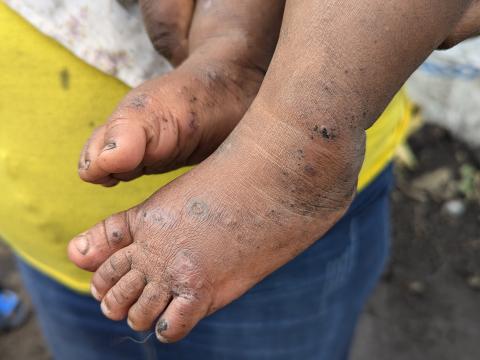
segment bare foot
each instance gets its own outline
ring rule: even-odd
[[[197,163],[213,152],[229,134],[241,118],[257,93],[276,44],[284,2],[276,0],[263,1],[249,0],[241,3],[212,2],[208,7],[205,1],[198,1],[191,27],[190,46],[191,55],[173,72],[149,81],[130,92],[118,107],[106,124],[97,129],[84,147],[79,164],[79,174],[83,180],[110,186],[122,181],[128,181],[144,174],[159,173],[183,166]],[[143,1],[144,7],[151,2]],[[160,10],[153,9],[148,13]]]
[[[278,48],[259,95],[244,118],[218,150],[196,168],[159,191],[141,205],[111,217],[74,239],[69,245],[69,257],[80,267],[93,271],[92,292],[101,301],[104,313],[111,319],[121,319],[127,316],[133,329],[147,329],[160,316],[155,331],[161,341],[175,341],[185,336],[200,319],[234,300],[263,278],[290,260],[330,229],[346,210],[352,199],[365,148],[365,129],[371,126],[393,95],[439,42],[439,34],[447,34],[467,4],[463,2],[443,2],[444,7],[426,6],[426,2],[364,2],[346,0],[334,6],[327,2],[305,0],[288,3]],[[378,28],[390,29],[379,33]],[[399,10],[403,15],[399,22]]]
[[[81,268],[95,272],[92,282],[92,294],[100,301],[104,314],[112,320],[121,320],[128,316],[129,325],[136,330],[148,330],[161,315],[156,327],[157,337],[164,342],[177,341],[186,335],[199,320],[234,300],[266,276],[290,260],[324,234],[345,212],[353,196],[361,157],[354,161],[345,154],[352,153],[352,142],[338,138],[331,140],[326,138],[319,125],[295,135],[303,146],[291,147],[278,140],[268,141],[272,132],[277,133],[289,130],[288,126],[272,119],[266,111],[259,111],[258,107],[250,111],[226,141],[214,154],[191,171],[160,190],[144,203],[123,213],[114,215],[72,240],[69,246],[69,258]]]

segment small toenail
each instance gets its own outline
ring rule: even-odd
[[[156,336],[159,341],[163,343],[169,343],[169,340],[162,336],[161,333],[161,332],[165,331],[168,327],[168,324],[166,320],[162,319],[161,319],[157,322],[156,327]]]
[[[82,255],[86,255],[89,249],[89,243],[86,237],[85,236],[81,236],[77,238],[74,243],[76,248]]]
[[[104,151],[111,150],[117,147],[117,146],[115,142],[111,142],[104,146],[105,147],[101,150]]]
[[[134,330],[135,329],[133,324],[131,320],[129,319],[131,318],[127,318],[127,323],[130,328]]]
[[[110,309],[108,307],[105,302],[102,302],[101,305],[101,310],[104,315],[108,315],[110,313]]]
[[[157,337],[161,338],[161,333],[166,330],[167,330],[168,326],[168,324],[166,320],[164,319],[159,319],[156,325],[156,331]]]
[[[91,286],[91,293],[94,298],[99,301],[101,300],[101,297],[98,291],[94,285],[92,283]]]
[[[90,165],[90,160],[80,160],[78,164],[78,169],[83,170],[88,170],[88,169]]]

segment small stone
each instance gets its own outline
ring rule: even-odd
[[[465,212],[466,208],[464,202],[461,200],[457,199],[453,199],[444,203],[443,208],[444,212],[453,217],[458,217],[462,216]]]
[[[455,158],[459,163],[464,163],[467,159],[467,155],[464,151],[458,150],[454,152]]]
[[[452,170],[447,167],[442,167],[435,170],[425,174],[413,180],[412,184],[412,188],[416,190],[423,191],[427,193],[435,198],[442,199],[449,198],[445,196],[446,189],[449,183],[451,183],[453,179],[453,174]]]
[[[469,287],[473,289],[473,290],[480,291],[480,275],[472,275],[467,279],[467,283]]]
[[[423,282],[419,281],[413,281],[408,284],[408,291],[415,295],[421,295],[425,293],[425,285]]]

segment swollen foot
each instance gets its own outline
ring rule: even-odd
[[[361,157],[355,161],[342,155],[350,142],[341,145],[336,139],[326,139],[317,126],[272,140],[271,132],[280,133],[290,127],[251,112],[247,116],[252,119],[243,121],[220,148],[210,157],[190,172],[174,181],[137,207],[109,218],[72,240],[69,246],[69,256],[74,263],[84,269],[95,272],[92,282],[92,295],[101,301],[104,314],[111,319],[118,320],[128,317],[128,322],[134,330],[148,330],[158,318],[156,330],[159,340],[167,342],[179,340],[187,334],[199,320],[236,299],[266,276],[293,258],[325,233],[345,212],[352,198]],[[301,146],[289,146],[287,141],[292,135]]]
[[[86,181],[112,186],[121,181],[128,181],[144,174],[159,173],[201,161],[212,152],[228,135],[243,115],[257,92],[264,74],[256,69],[249,69],[235,63],[211,59],[205,55],[200,61],[194,57],[169,74],[150,81],[133,90],[122,102],[106,124],[97,129],[84,147],[79,164],[79,173],[81,178]]]

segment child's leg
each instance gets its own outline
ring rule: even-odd
[[[261,90],[250,110],[218,150],[193,170],[162,189],[138,206],[109,218],[74,239],[69,246],[70,257],[79,267],[94,271],[92,293],[100,300],[105,314],[112,319],[122,319],[128,315],[133,328],[140,329],[151,326],[151,321],[161,315],[157,325],[157,337],[163,341],[180,340],[203,318],[235,300],[264,278],[310,247],[339,221],[350,205],[355,193],[358,174],[364,158],[365,133],[418,64],[426,58],[457,22],[468,2],[459,0],[446,2],[435,0],[435,6],[427,6],[431,0],[398,0],[389,2],[345,0],[332,4],[310,0],[288,2],[279,43]],[[388,30],[379,34],[378,25]]]

